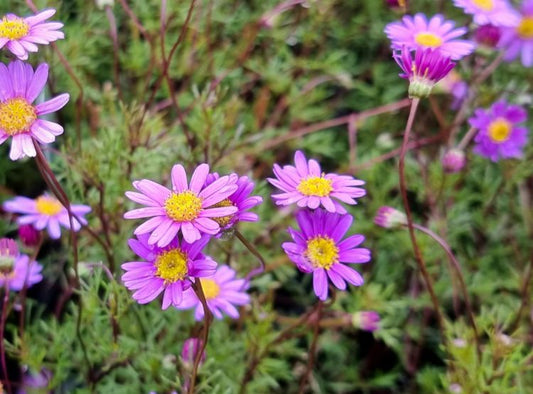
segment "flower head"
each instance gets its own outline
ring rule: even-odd
[[[25,156],[34,157],[36,153],[32,137],[41,143],[46,144],[53,142],[57,136],[63,133],[63,128],[58,124],[38,117],[57,111],[62,108],[69,100],[69,94],[62,94],[52,99],[36,105],[32,104],[42,91],[47,81],[48,75],[48,64],[40,64],[34,72],[31,65],[19,61],[15,61],[6,66],[0,63],[0,144],[12,136],[10,155],[11,160],[17,160]]]
[[[508,104],[503,100],[493,104],[489,109],[479,109],[475,110],[474,116],[469,119],[471,126],[479,129],[475,139],[474,153],[486,157],[495,162],[502,158],[521,158],[523,154],[522,150],[527,141],[528,130],[524,127],[517,126],[519,124],[525,122],[527,118],[527,112],[521,107]]]
[[[529,67],[533,66],[533,0],[523,0],[522,7],[518,23],[511,27],[502,28],[502,35],[498,46],[506,51],[504,58],[505,61],[512,61],[521,55],[521,62],[525,67]]]
[[[58,30],[63,27],[63,24],[58,22],[44,22],[56,13],[56,9],[48,9],[29,17],[24,18],[11,14],[5,15],[0,21],[0,48],[5,47],[21,60],[27,60],[29,52],[37,52],[39,48],[34,44],[46,44],[64,38],[64,33]]]
[[[29,224],[25,224],[18,227],[18,236],[24,245],[28,247],[33,247],[39,244],[40,237],[40,232],[33,227],[33,226]]]
[[[405,10],[407,6],[407,0],[385,0],[385,3],[391,8],[399,8],[403,10]]]
[[[9,238],[0,238],[0,272],[10,272],[13,268],[15,261],[19,254],[18,246],[14,240]]]
[[[150,303],[163,291],[162,309],[167,309],[170,305],[179,306],[183,299],[183,292],[191,286],[190,278],[204,277],[213,275],[217,265],[215,261],[201,253],[211,237],[204,235],[198,240],[192,243],[181,241],[176,237],[163,248],[148,243],[149,235],[145,234],[129,240],[129,247],[145,261],[124,262],[121,267],[127,272],[122,275],[122,280],[127,288],[134,291],[132,298],[141,304]]]
[[[226,230],[234,226],[237,222],[242,221],[254,222],[259,220],[258,215],[252,212],[246,212],[250,209],[262,203],[263,199],[259,196],[250,196],[251,193],[254,187],[254,183],[246,176],[241,176],[236,180],[237,189],[225,199],[212,206],[213,207],[222,207],[233,206],[237,208],[237,212],[228,216],[212,218],[217,222],[222,230]],[[206,183],[206,187],[221,177],[216,173],[212,173],[207,176]]]
[[[501,37],[502,31],[500,27],[488,24],[487,25],[483,25],[477,28],[474,34],[475,39],[479,44],[489,48],[494,48],[498,43]]]
[[[188,365],[193,365],[196,358],[202,347],[203,341],[198,338],[191,337],[184,341],[182,350],[181,354],[181,358],[184,363]],[[205,361],[206,357],[205,351],[201,354],[200,363],[201,365]]]
[[[404,47],[401,54],[395,53],[393,57],[404,72],[399,76],[409,80],[409,97],[416,97],[421,98],[429,96],[435,84],[442,79],[455,67],[455,63],[441,53],[430,49],[417,49],[413,60],[411,51]]]
[[[497,26],[513,26],[518,22],[519,18],[515,10],[510,5],[507,0],[454,0],[454,4],[455,6],[463,9],[465,13],[473,15],[473,22],[479,25],[491,24]]]
[[[42,280],[42,274],[41,276],[42,266],[35,261],[30,261],[30,259],[27,255],[19,254],[14,259],[11,269],[0,269],[0,287],[3,287],[6,283],[11,290],[16,291],[20,291],[26,284],[26,288],[28,288]]]
[[[346,213],[345,209],[337,200],[349,204],[356,204],[356,198],[360,198],[366,194],[365,190],[355,186],[360,186],[364,185],[364,181],[359,180],[347,175],[339,175],[331,173],[327,174],[323,173],[319,163],[311,158],[308,162],[302,151],[296,151],[294,159],[295,166],[287,165],[282,168],[275,163],[273,169],[277,179],[267,178],[270,183],[284,192],[284,193],[272,195],[277,205],[288,205],[295,203],[300,207],[307,207],[311,209],[315,209],[322,205],[327,211],[331,212]]]
[[[52,239],[58,239],[61,234],[60,225],[68,229],[71,229],[68,210],[54,197],[46,193],[35,199],[19,196],[11,200],[4,202],[3,207],[5,211],[23,215],[18,217],[17,222],[20,225],[30,224],[37,230],[42,230],[46,227],[49,234]],[[79,231],[82,225],[88,224],[83,216],[91,211],[90,207],[86,205],[81,205],[73,204],[70,209],[74,216],[72,219],[73,225],[72,230]]]
[[[209,309],[218,320],[223,317],[222,311],[233,319],[239,318],[239,313],[235,306],[245,305],[250,303],[250,297],[245,291],[248,287],[248,283],[243,279],[235,279],[236,271],[225,265],[219,266],[214,276],[199,279]],[[195,316],[196,320],[202,320],[204,316],[204,310],[201,302],[192,288],[189,288],[183,295],[183,302],[176,308],[183,309],[195,308]]]
[[[460,149],[454,148],[447,151],[443,156],[441,161],[443,168],[446,173],[455,173],[461,171],[464,167],[466,163],[466,159],[464,151]]]
[[[388,206],[381,206],[378,210],[374,219],[374,223],[379,226],[385,228],[395,228],[403,226],[407,224],[407,219],[406,214],[392,207]]]
[[[359,328],[362,330],[371,332],[375,331],[379,328],[380,318],[379,314],[374,311],[361,311],[354,314],[353,317],[352,322],[354,326]]]
[[[289,232],[294,242],[286,242],[282,244],[284,251],[302,272],[313,273],[313,286],[315,294],[323,301],[328,297],[328,277],[335,286],[342,291],[346,289],[346,282],[356,286],[362,285],[364,281],[362,275],[342,263],[364,263],[370,261],[370,250],[356,247],[364,241],[364,237],[358,234],[350,236],[343,240],[342,239],[353,222],[353,217],[347,214],[341,215],[318,209],[312,212],[305,210],[300,211],[296,217],[301,231],[289,228]]]
[[[428,21],[425,15],[419,13],[412,17],[407,15],[402,18],[402,22],[394,22],[386,25],[385,32],[391,41],[393,49],[401,49],[405,47],[411,51],[418,48],[425,49],[433,49],[454,60],[457,60],[472,53],[475,48],[475,44],[470,41],[456,39],[467,32],[467,28],[460,28],[454,29],[455,24],[453,21],[445,20],[442,15],[435,15]]]
[[[151,218],[138,227],[134,233],[137,235],[150,233],[148,244],[157,244],[160,248],[168,245],[176,236],[180,230],[185,240],[189,243],[199,240],[203,234],[216,235],[220,230],[220,225],[213,219],[226,217],[235,214],[239,209],[235,206],[216,206],[235,192],[238,188],[236,182],[238,176],[223,176],[207,186],[205,185],[210,167],[206,164],[199,165],[194,172],[189,183],[183,166],[178,164],[173,166],[171,173],[172,185],[172,190],[150,180],[145,179],[133,182],[133,187],[142,193],[126,192],[126,196],[131,200],[147,207],[131,210],[124,214],[125,219]]]

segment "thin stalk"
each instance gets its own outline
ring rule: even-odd
[[[474,339],[475,339],[478,361],[481,361],[481,346],[478,331],[472,306],[465,282],[462,273],[460,264],[454,255],[446,241],[431,230],[415,223],[412,225],[418,230],[424,233],[436,241],[446,253],[451,263],[451,265],[454,269],[459,280],[461,290],[465,303],[465,304],[474,333]]]
[[[405,176],[405,160],[409,139],[417,109],[420,101],[420,98],[413,98],[410,111],[405,131],[399,159],[399,176],[400,190],[407,219],[407,225],[416,260],[423,277],[427,289],[431,298],[443,339],[445,341],[444,319],[440,307],[438,299],[435,293],[432,280],[427,270],[427,268],[418,244],[414,230],[412,215],[407,194],[407,186]]]
[[[305,391],[306,385],[310,378],[312,371],[314,363],[318,341],[320,325],[320,321],[324,304],[323,301],[319,301],[316,308],[316,315],[314,323],[313,335],[311,344],[308,355],[308,361],[305,372],[300,382],[299,394],[303,394]]]
[[[199,365],[203,354],[204,354],[207,344],[209,332],[209,329],[213,319],[213,315],[208,307],[204,292],[200,280],[196,280],[198,281],[192,283],[192,286],[202,305],[204,312],[204,324],[202,338],[202,343],[198,353],[196,354],[191,375],[190,383],[187,392],[189,394],[194,394],[197,375]]]
[[[266,264],[263,258],[260,253],[255,247],[255,246],[248,241],[238,230],[235,230],[235,235],[241,242],[258,260],[260,264],[260,267],[254,269],[249,272],[245,278],[245,283],[249,282],[251,278],[264,272]]]
[[[0,353],[2,370],[5,380],[6,387],[8,393],[12,394],[11,386],[8,374],[5,354],[4,341],[4,334],[5,326],[7,318],[8,305],[9,301],[9,284],[8,280],[4,280],[4,297],[2,306],[2,310],[0,324]]]

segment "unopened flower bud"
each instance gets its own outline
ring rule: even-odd
[[[33,227],[33,226],[29,224],[19,225],[18,234],[19,238],[25,246],[30,247],[35,247],[39,243],[40,237],[40,232]]]
[[[373,332],[379,328],[380,318],[378,313],[374,311],[361,311],[354,314],[352,318],[352,324],[356,327],[362,330]]]
[[[374,219],[374,223],[380,227],[389,228],[395,228],[400,227],[407,224],[407,219],[406,214],[394,208],[387,206],[382,206],[378,211]]]
[[[193,365],[199,351],[201,350],[203,342],[198,338],[187,338],[184,343],[181,354],[182,361],[187,365]],[[205,352],[203,352],[200,361],[200,365],[204,362],[206,357]]]
[[[11,272],[13,268],[16,258],[19,254],[18,246],[14,240],[7,238],[2,238],[0,241],[0,272],[4,273]]]
[[[466,159],[465,154],[462,150],[458,149],[452,149],[447,152],[443,156],[441,161],[444,171],[448,173],[454,173],[458,172],[462,170],[466,163]]]

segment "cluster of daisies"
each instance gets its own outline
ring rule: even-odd
[[[353,218],[340,202],[351,205],[357,203],[356,199],[364,196],[366,192],[361,186],[365,183],[348,175],[328,174],[323,173],[319,163],[313,159],[307,160],[302,151],[296,151],[293,165],[280,166],[275,163],[273,171],[276,177],[267,180],[283,192],[272,196],[276,204],[283,206],[295,204],[301,209],[295,214],[299,229],[288,228],[288,231],[294,242],[286,242],[282,244],[284,251],[301,272],[313,274],[313,290],[320,300],[328,299],[329,281],[338,289],[345,290],[347,283],[357,286],[362,285],[364,281],[362,276],[347,264],[367,263],[371,257],[369,249],[357,247],[364,241],[364,236],[357,234],[345,237],[353,222]]]
[[[45,22],[57,12],[53,9],[48,9],[34,15],[24,18],[11,14],[5,15],[0,21],[0,48],[6,49],[17,58],[7,64],[0,63],[0,145],[11,137],[10,159],[17,160],[27,156],[36,157],[35,143],[47,144],[54,142],[55,137],[63,133],[63,127],[57,123],[41,118],[61,109],[69,101],[69,95],[65,93],[45,101],[43,92],[47,83],[49,67],[43,62],[34,70],[32,66],[24,61],[28,59],[29,53],[38,51],[37,44],[46,44],[64,38],[64,33],[60,30],[64,24],[57,22]],[[40,232],[46,228],[52,239],[57,239],[61,236],[60,225],[78,231],[86,222],[83,216],[91,210],[87,205],[71,205],[71,211],[75,216],[70,222],[68,211],[57,199],[46,193],[35,199],[20,196],[4,202],[2,206],[3,210],[18,215],[19,237],[25,247],[31,248],[38,244],[41,236]],[[1,249],[0,254],[4,263],[0,276],[0,282],[7,283],[12,290],[20,290],[23,286],[24,280],[27,276],[26,286],[31,286],[42,279],[40,272],[42,267],[26,255],[20,254],[16,242],[10,239],[3,239],[3,245],[11,245]]]
[[[409,96],[413,98],[427,97],[436,83],[451,76],[450,72],[454,69],[456,62],[469,55],[476,49],[476,42],[462,38],[469,30],[465,27],[455,28],[455,22],[445,19],[443,15],[438,14],[429,18],[420,13],[413,16],[407,15],[400,21],[386,25],[385,32],[391,41],[394,58],[404,72],[399,75],[409,81]],[[475,34],[476,40],[480,45],[490,45],[495,49],[503,51],[503,59],[509,61],[515,60],[521,53],[522,64],[527,67],[533,66],[533,0],[524,0],[520,10],[514,9],[507,0],[454,0],[454,4],[473,16],[473,22],[477,26]],[[521,158],[526,144],[528,131],[522,124],[528,119],[525,109],[500,99],[487,109],[477,108],[468,122],[476,131],[474,153],[495,161],[508,158]],[[462,143],[450,150],[443,156],[443,168],[449,172],[456,172],[462,169],[466,162]],[[456,100],[453,107],[457,108],[468,95],[468,85],[454,76],[455,80],[450,86]]]
[[[243,221],[254,222],[258,220],[258,215],[248,210],[262,203],[262,197],[251,195],[255,184],[248,177],[235,174],[221,176],[217,173],[211,173],[208,164],[201,164],[194,169],[189,182],[184,166],[177,164],[172,167],[170,176],[172,185],[171,189],[147,179],[132,182],[136,191],[128,191],[125,196],[144,207],[125,212],[124,219],[148,219],[134,230],[136,237],[129,240],[129,247],[141,258],[136,261],[123,263],[122,268],[126,271],[121,278],[127,288],[133,291],[133,299],[142,304],[151,302],[162,293],[162,310],[172,306],[178,309],[195,309],[195,318],[201,320],[205,313],[199,297],[192,285],[199,284],[208,307],[216,318],[222,318],[222,312],[233,318],[237,318],[239,313],[235,306],[241,306],[250,303],[250,298],[246,291],[249,285],[248,280],[236,278],[236,271],[227,265],[220,265],[204,251],[210,241],[219,237],[225,232],[232,231],[237,223]]]

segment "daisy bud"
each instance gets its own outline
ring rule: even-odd
[[[380,318],[378,313],[374,311],[361,311],[354,314],[352,318],[352,324],[356,327],[362,330],[371,332],[375,331],[379,328]]]
[[[40,232],[33,227],[33,226],[29,224],[19,225],[18,234],[19,238],[25,246],[30,247],[35,247],[39,242],[40,236]]]
[[[182,361],[186,364],[193,365],[198,353],[202,346],[202,341],[198,338],[187,338],[184,343],[181,354]],[[205,350],[200,359],[200,365],[204,362],[206,357]]]
[[[378,211],[374,219],[374,223],[379,226],[385,228],[395,228],[400,227],[407,224],[407,219],[406,214],[394,208],[387,206],[382,206]]]
[[[11,239],[7,238],[2,238],[0,241],[0,272],[6,273],[12,271],[16,257],[19,255],[18,247],[15,241]]]
[[[466,158],[464,153],[462,150],[454,148],[446,152],[442,158],[441,162],[444,170],[447,173],[454,173],[458,172],[462,170],[466,163]]]

